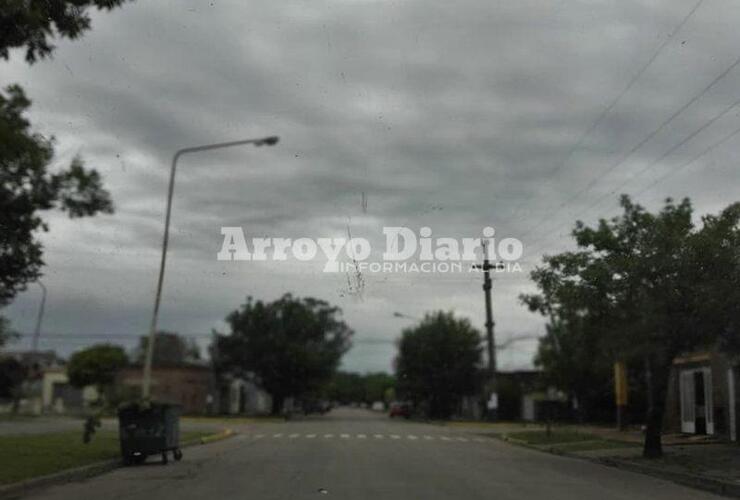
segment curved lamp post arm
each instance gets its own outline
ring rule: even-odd
[[[154,307],[149,331],[142,385],[142,399],[149,400],[151,391],[151,371],[153,358],[155,338],[164,276],[166,264],[166,257],[168,246],[172,202],[177,162],[182,155],[192,153],[244,145],[265,146],[271,146],[276,145],[279,139],[276,135],[257,139],[250,139],[211,144],[194,147],[183,148],[175,152],[172,159],[169,181],[162,249]]]

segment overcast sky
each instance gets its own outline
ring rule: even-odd
[[[66,165],[76,153],[101,172],[116,204],[116,214],[79,221],[49,212],[50,232],[44,235],[48,299],[41,346],[67,354],[91,341],[81,335],[102,336],[129,346],[146,331],[152,309],[170,158],[177,148],[275,134],[282,140],[275,148],[242,148],[183,157],[178,170],[170,248],[160,322],[161,328],[195,336],[206,346],[208,333],[249,295],[271,301],[285,292],[320,297],[341,307],[355,333],[354,346],[343,361],[347,370],[390,370],[399,331],[414,320],[394,317],[395,310],[414,318],[434,309],[452,310],[483,330],[484,306],[480,274],[365,274],[361,294],[352,275],[321,273],[323,262],[217,262],[222,226],[242,226],[247,237],[329,237],[362,236],[382,251],[382,226],[431,227],[434,236],[477,237],[484,226],[494,226],[498,237],[519,237],[525,245],[524,272],[496,275],[493,302],[497,339],[543,333],[543,321],[518,304],[518,294],[533,290],[526,273],[542,256],[568,247],[572,222],[617,214],[616,194],[628,192],[652,210],[666,197],[691,197],[698,215],[717,211],[738,199],[740,138],[729,135],[739,126],[740,68],[732,66],[740,55],[740,3],[732,0],[706,0],[687,18],[698,0],[604,1],[392,1],[380,0],[204,2],[136,1],[109,13],[93,13],[92,29],[80,41],[59,41],[53,58],[28,67],[19,51],[1,65],[0,84],[21,83],[34,101],[30,116],[37,131],[57,136],[56,166]],[[32,333],[41,291],[33,284],[6,311],[17,331]],[[498,353],[501,369],[529,368],[537,342],[522,342]],[[635,75],[640,77],[615,104]],[[13,348],[29,346],[27,337]]]

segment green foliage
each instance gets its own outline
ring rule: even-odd
[[[92,6],[102,9],[109,10],[122,4],[124,0],[3,0],[0,4],[0,58],[9,59],[10,49],[22,47],[26,49],[25,58],[28,63],[34,63],[38,59],[50,56],[55,47],[49,40],[55,36],[72,39],[80,37],[82,33],[90,28],[90,19],[87,9]]]
[[[19,86],[9,86],[6,94],[0,94],[0,307],[5,305],[30,282],[38,279],[42,265],[42,246],[36,235],[39,230],[49,230],[40,215],[40,211],[57,208],[67,212],[73,218],[93,215],[99,212],[112,213],[112,204],[108,192],[103,189],[99,174],[94,170],[86,170],[80,158],[75,158],[68,169],[53,173],[47,171],[53,155],[53,139],[31,132],[29,123],[23,115],[31,104]]]
[[[349,348],[352,331],[340,318],[341,310],[324,301],[313,298],[294,298],[290,293],[273,302],[253,301],[250,297],[241,308],[231,313],[226,319],[232,332],[228,335],[217,335],[212,350],[212,358],[217,372],[239,375],[255,374],[264,388],[273,396],[273,414],[282,411],[282,403],[287,396],[299,397],[311,392],[317,392],[330,380],[337,368],[342,356]]]
[[[372,403],[378,401],[384,401],[387,391],[395,387],[395,378],[391,375],[382,372],[365,374],[367,375],[350,372],[338,371],[334,376],[328,386],[327,391],[327,397],[333,401],[338,401],[343,404],[352,403]]]
[[[70,359],[67,366],[67,374],[71,385],[80,388],[91,385],[97,387],[101,394],[114,382],[117,372],[128,364],[128,359],[123,347],[107,344],[99,344],[84,349],[73,354]]]
[[[20,391],[22,384],[28,373],[22,363],[13,358],[0,358],[0,398],[11,399],[17,399],[20,395]]]
[[[671,361],[680,353],[709,348],[722,341],[730,348],[739,335],[740,289],[740,231],[740,204],[731,205],[717,216],[704,216],[701,228],[693,226],[691,205],[688,198],[677,204],[668,199],[660,213],[651,214],[625,196],[621,198],[623,214],[608,221],[602,219],[593,229],[578,221],[573,232],[579,250],[546,257],[544,264],[531,273],[541,293],[520,297],[530,309],[549,318],[548,333],[541,343],[536,361],[560,388],[576,393],[587,393],[589,386],[603,387],[613,361],[621,360],[642,368],[648,394],[646,454],[660,454],[660,428]]]
[[[480,333],[473,328],[468,320],[455,318],[453,314],[440,311],[426,315],[419,325],[404,330],[400,341],[397,362],[397,389],[401,396],[416,402],[428,404],[431,418],[448,418],[454,411],[462,396],[476,394],[480,391],[481,381],[479,368],[482,354]]]

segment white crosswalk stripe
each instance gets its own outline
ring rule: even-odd
[[[312,433],[307,434],[297,433],[274,433],[271,437],[277,439],[286,437],[291,440],[308,439],[313,439],[323,436],[324,439],[331,439],[335,437],[347,440],[353,439],[366,440],[371,437],[377,440],[389,439],[394,440],[399,440],[404,439],[410,441],[420,441],[418,440],[430,441],[439,440],[449,442],[467,442],[484,443],[490,440],[480,437],[470,437],[439,435],[421,435],[409,434],[405,435],[395,434],[385,434],[377,433],[373,434],[361,433],[352,434],[348,433],[335,434],[331,433],[322,434]],[[239,434],[235,440],[258,439],[271,436],[267,434]]]

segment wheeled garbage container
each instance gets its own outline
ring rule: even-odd
[[[155,403],[145,405],[134,404],[121,407],[118,412],[120,446],[123,459],[125,464],[136,464],[143,463],[148,456],[161,454],[162,464],[168,463],[168,453],[172,453],[174,459],[178,461],[182,458],[182,453],[179,447],[179,419],[181,410],[178,405]]]

